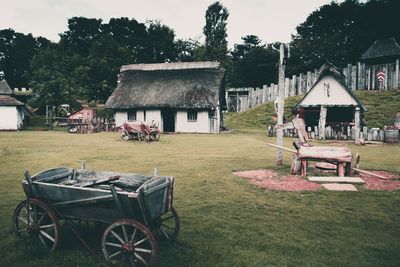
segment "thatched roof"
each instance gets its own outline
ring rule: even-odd
[[[0,95],[11,95],[12,93],[12,91],[8,84],[6,80],[0,80]]]
[[[24,103],[23,103],[8,95],[0,95],[0,106],[24,106]]]
[[[362,54],[361,59],[364,60],[369,60],[383,58],[388,58],[393,57],[400,58],[400,47],[399,45],[394,38],[390,38],[382,40],[377,40],[369,47],[367,51]]]
[[[224,70],[218,62],[187,62],[183,63],[138,64],[122,66],[117,87],[109,98],[106,103],[106,107],[114,109],[145,108],[160,108],[164,107],[179,108],[216,108],[223,95],[222,81],[224,76]]]
[[[350,96],[358,105],[363,111],[367,111],[367,109],[363,104],[352,92],[346,84],[344,75],[341,73],[339,69],[332,64],[330,63],[325,63],[320,69],[318,73],[318,76],[316,81],[310,89],[299,102],[292,110],[294,111],[298,109],[303,106],[303,102],[321,80],[325,77],[329,75],[334,77],[337,82],[344,88]]]

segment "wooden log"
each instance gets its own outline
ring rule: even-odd
[[[367,171],[357,168],[352,167],[354,168],[351,169],[357,172],[362,173],[376,177],[381,179],[385,179],[386,180],[387,178],[383,176]]]
[[[296,154],[297,154],[297,151],[292,149],[287,148],[282,146],[274,145],[276,144],[267,143],[267,145],[280,149],[286,151]]]

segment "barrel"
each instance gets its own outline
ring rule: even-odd
[[[385,130],[384,132],[384,136],[385,142],[390,143],[399,143],[399,130],[395,129],[393,130]]]
[[[394,126],[398,128],[399,130],[400,128],[400,113],[397,113],[396,116],[394,124]]]

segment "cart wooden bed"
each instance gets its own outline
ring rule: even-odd
[[[60,237],[60,220],[77,220],[101,222],[109,225],[103,233],[101,241],[102,252],[107,261],[123,262],[131,266],[147,266],[153,264],[158,254],[158,243],[172,241],[177,237],[179,230],[179,219],[176,211],[173,207],[173,177],[163,176],[151,176],[138,174],[101,171],[94,171],[82,169],[78,170],[62,167],[47,170],[31,176],[26,172],[22,185],[27,199],[18,204],[14,211],[13,218],[13,225],[15,233],[21,238],[49,253],[54,251],[58,245]]]

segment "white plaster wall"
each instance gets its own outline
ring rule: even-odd
[[[18,130],[18,116],[19,118],[17,107],[15,106],[0,106],[0,130]]]
[[[177,111],[176,118],[176,126],[175,131],[178,132],[191,132],[204,133],[208,133],[210,132],[209,127],[209,122],[208,111],[199,111],[197,114],[197,121],[188,121],[187,118],[187,111]]]
[[[357,103],[342,85],[332,76],[325,76],[322,80],[318,82],[315,86],[303,100],[300,105],[348,105],[357,106]],[[328,97],[324,89],[324,83],[330,83],[330,96]]]
[[[121,125],[127,121],[127,111],[117,111],[114,113],[114,117],[115,121],[117,127]]]
[[[146,110],[146,122],[150,123],[154,120],[155,123],[157,124],[157,123],[161,126],[161,120],[162,122],[161,115],[161,111],[159,110]],[[159,128],[161,129],[163,128]]]

